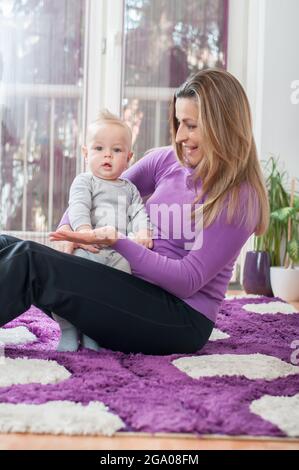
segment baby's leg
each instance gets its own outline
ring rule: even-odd
[[[100,351],[101,349],[101,348],[97,342],[88,336],[84,334],[83,334],[81,338],[81,345],[85,348],[87,348],[96,351]]]
[[[66,320],[53,313],[52,312],[53,319],[59,324],[61,331],[61,336],[60,341],[58,345],[57,350],[61,352],[74,352],[78,350],[79,342],[79,334],[76,328],[70,323]]]
[[[112,250],[111,249],[111,254],[108,256],[107,261],[105,264],[116,269],[120,270],[129,274],[131,274],[131,268],[129,262],[122,256],[117,252]]]
[[[106,264],[106,255],[104,254],[104,250],[103,250],[98,253],[92,253],[82,249],[78,249],[73,253],[77,256],[84,257],[82,258],[88,259],[91,261],[97,262],[102,264]],[[80,340],[82,347],[90,349],[96,351],[100,351],[100,347],[97,342],[88,336],[84,334],[83,333]]]

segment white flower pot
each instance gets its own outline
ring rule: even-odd
[[[273,292],[274,296],[279,297],[284,300],[288,302],[295,301],[299,301],[299,266],[292,269],[289,268],[287,269],[283,267],[270,267],[270,279]]]

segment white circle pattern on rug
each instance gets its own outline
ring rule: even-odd
[[[94,435],[103,434],[109,436],[126,426],[120,417],[114,414],[101,402],[91,402],[87,405],[66,401],[52,401],[42,404],[0,404],[0,433],[6,433],[10,432],[19,433],[56,434],[77,435]]]
[[[290,304],[278,301],[274,302],[255,304],[249,304],[243,305],[243,309],[249,312],[257,313],[262,314],[275,314],[279,313],[286,314],[291,314],[298,313],[298,310]]]
[[[215,341],[219,340],[226,339],[230,338],[230,335],[220,330],[221,329],[214,328],[211,335],[209,339],[209,341]]]
[[[21,358],[14,359],[2,357],[2,363],[0,371],[0,386],[5,387],[18,384],[24,384],[35,383],[44,384],[57,383],[67,379],[71,376],[70,372],[64,367],[60,365],[55,361]]]
[[[285,362],[275,357],[261,354],[238,355],[236,354],[215,354],[213,355],[194,356],[181,358],[172,361],[173,365],[191,377],[196,379],[205,377],[228,376],[243,376],[249,379],[254,380],[262,379],[267,380],[272,380],[294,374],[299,374],[299,367]]]
[[[225,296],[225,300],[242,299],[250,299],[259,298],[263,297],[261,295],[251,294],[238,294],[234,295],[226,294]]]
[[[258,399],[253,401],[250,406],[250,411],[275,425],[286,434],[290,437],[299,437],[299,394],[296,395],[291,397],[281,396],[275,396],[265,395]]]
[[[31,343],[37,341],[37,337],[32,333],[27,328],[23,326],[18,326],[20,327],[0,329],[0,344],[5,345],[11,345],[24,344]]]

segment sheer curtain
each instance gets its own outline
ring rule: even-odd
[[[0,0],[0,190],[0,218],[1,230],[12,232],[35,233],[34,239],[55,227],[67,205],[69,187],[80,164],[80,133],[82,125],[82,104],[84,72],[84,60],[86,0]]]
[[[228,0],[125,0],[125,17],[124,21],[125,45],[123,81],[123,115],[133,131],[136,159],[140,159],[146,150],[156,146],[168,145],[170,141],[168,117],[169,113],[169,104],[175,88],[185,81],[189,75],[201,69],[214,66],[226,68],[227,50]]]
[[[55,227],[67,205],[69,188],[75,174],[81,170],[80,144],[83,124],[82,109],[86,90],[85,65],[93,57],[99,69],[96,78],[90,67],[89,82],[93,89],[92,98],[97,109],[104,100],[100,93],[107,95],[103,79],[105,72],[109,81],[112,64],[107,64],[104,72],[106,43],[104,36],[110,32],[115,22],[115,13],[104,22],[104,16],[98,13],[92,20],[92,30],[103,30],[103,44],[86,43],[91,33],[87,27],[90,3],[103,6],[103,12],[113,1],[120,9],[120,3],[115,0],[0,0],[0,229],[9,232],[17,232],[18,236],[34,238],[46,242],[44,234]],[[122,94],[123,114],[133,131],[135,159],[141,158],[145,150],[155,146],[166,145],[170,142],[168,118],[169,105],[174,89],[184,81],[188,75],[202,68],[212,66],[226,67],[227,51],[228,0],[123,0],[124,37]]]

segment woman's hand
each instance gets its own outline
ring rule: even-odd
[[[153,247],[152,231],[148,229],[142,229],[135,233],[136,234],[133,233],[130,238],[136,242],[136,243],[140,244],[149,249],[152,249]]]
[[[58,251],[69,254],[73,254],[74,250],[78,248],[81,248],[87,251],[89,251],[93,253],[97,253],[99,252],[99,248],[95,246],[91,245],[85,245],[82,243],[76,243],[72,241],[66,240],[68,239],[55,238],[51,238],[51,233],[50,236],[50,240],[55,242],[53,248],[57,250]],[[68,232],[66,233],[74,233],[72,230],[71,226],[66,224],[59,227],[55,233],[55,234]]]
[[[50,241],[63,241],[72,242],[76,244],[94,245],[98,245],[102,247],[108,246],[112,246],[118,240],[119,236],[118,232],[114,227],[110,226],[105,226],[107,227],[98,228],[91,231],[86,231],[74,232],[69,230],[61,229],[60,227],[59,231],[49,233]]]

